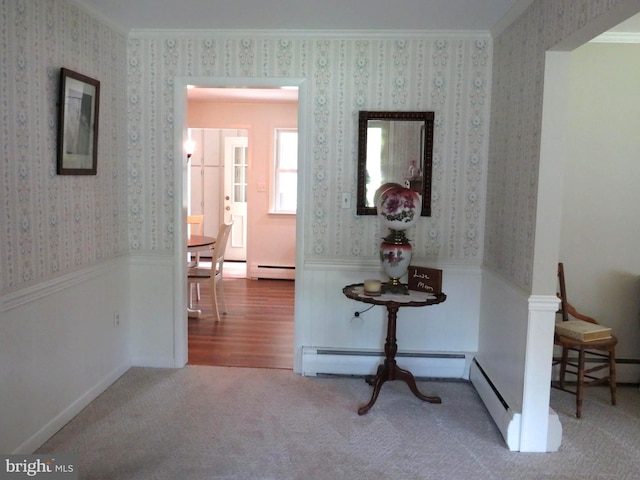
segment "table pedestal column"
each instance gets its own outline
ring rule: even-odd
[[[441,398],[436,396],[426,396],[419,391],[412,373],[397,366],[395,359],[397,351],[396,324],[399,304],[389,304],[387,307],[388,317],[387,336],[384,350],[385,354],[385,359],[383,364],[379,365],[376,376],[365,381],[373,386],[373,392],[370,401],[365,405],[358,409],[358,414],[362,415],[367,413],[376,401],[382,386],[386,381],[401,380],[407,383],[412,393],[417,397],[424,401],[431,403],[441,403]]]

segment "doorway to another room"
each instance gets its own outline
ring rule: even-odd
[[[223,283],[226,312],[217,322],[212,310],[209,284],[200,286],[200,299],[193,297],[194,307],[203,312],[198,319],[188,319],[188,364],[239,367],[292,369],[293,365],[296,227],[295,209],[286,212],[278,210],[278,171],[277,132],[283,129],[297,131],[298,93],[275,88],[206,88],[188,89],[187,127],[190,136],[196,145],[189,170],[188,188],[189,214],[204,214],[204,235],[215,237],[220,223],[234,221],[225,255]],[[294,169],[293,195],[298,195]],[[204,252],[200,259],[206,264],[209,260]],[[290,169],[285,177],[292,179]]]

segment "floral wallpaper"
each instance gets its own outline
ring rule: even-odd
[[[434,110],[435,120],[432,214],[408,232],[418,257],[474,264],[484,261],[521,286],[530,286],[532,271],[544,51],[609,10],[627,4],[630,0],[538,1],[493,41],[483,34],[416,33],[344,35],[284,32],[134,32],[127,37],[64,0],[0,0],[0,198],[1,208],[0,291],[4,293],[131,251],[172,251],[174,218],[173,139],[173,77],[303,77],[307,79],[308,135],[304,160],[311,187],[305,194],[305,258],[376,257],[381,230],[375,217],[357,217],[353,210],[338,208],[343,191],[356,195],[357,114],[359,110]],[[59,176],[55,173],[58,73],[62,66],[101,80],[98,175],[94,177]],[[490,126],[493,140],[488,146]]]
[[[587,1],[565,0],[536,0],[520,17],[495,39],[492,75],[491,135],[487,192],[487,214],[484,261],[506,277],[529,291],[532,283],[539,159],[545,51],[609,10],[630,2],[619,0],[591,0]]]
[[[305,258],[376,257],[378,253],[380,226],[376,217],[355,216],[357,130],[358,110],[434,110],[435,117],[432,217],[423,219],[408,233],[417,256],[477,264],[481,263],[487,161],[492,44],[488,35],[440,34],[357,35],[236,32],[182,32],[133,32],[129,42],[128,87],[129,145],[129,244],[133,251],[172,249],[174,217],[173,140],[174,133],[173,80],[175,76],[220,77],[305,77],[308,131],[304,160],[311,186],[304,199],[309,214],[305,217]],[[352,210],[339,208],[342,191],[351,193],[354,203]]]
[[[107,27],[64,0],[0,0],[0,227],[1,237],[0,264],[1,292],[7,292],[128,252],[126,230],[126,106],[124,86],[126,82],[126,36]],[[59,71],[62,66],[100,80],[101,89],[98,159],[98,174],[94,176],[56,176],[56,157]]]

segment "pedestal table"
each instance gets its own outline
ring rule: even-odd
[[[376,376],[366,381],[373,386],[373,392],[370,401],[358,410],[359,415],[366,414],[376,401],[382,386],[386,381],[401,380],[406,382],[414,395],[424,401],[432,403],[441,403],[440,397],[423,395],[418,389],[413,374],[407,370],[400,368],[397,364],[395,358],[397,351],[396,327],[398,310],[402,307],[420,307],[442,303],[447,299],[444,293],[434,294],[409,290],[404,293],[384,293],[378,296],[364,294],[364,284],[354,284],[343,287],[343,294],[349,298],[364,303],[385,306],[387,310],[387,335],[384,348],[385,360],[378,368]]]

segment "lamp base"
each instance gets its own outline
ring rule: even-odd
[[[400,283],[398,279],[391,278],[389,282],[381,284],[381,292],[384,294],[400,294],[409,295],[408,286],[409,285]]]
[[[380,245],[380,257],[382,269],[389,279],[387,290],[400,290],[400,280],[407,272],[412,255],[412,247],[405,235],[404,231],[392,230],[390,234],[386,237]]]

